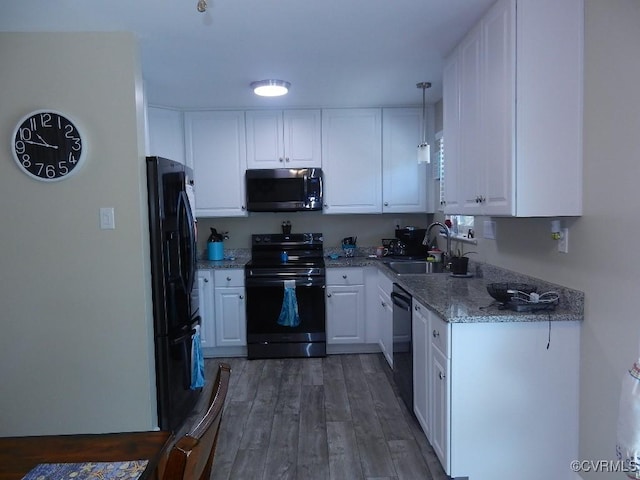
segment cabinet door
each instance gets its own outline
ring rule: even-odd
[[[247,133],[247,162],[248,168],[296,168],[321,167],[321,110],[280,110],[276,111],[246,111]]]
[[[460,46],[459,58],[460,64],[459,78],[460,82],[460,105],[459,109],[460,125],[459,151],[460,159],[458,174],[459,198],[461,202],[459,212],[468,215],[475,215],[479,213],[481,208],[481,176],[483,171],[484,153],[484,140],[480,132],[481,122],[481,96],[480,75],[481,33],[479,25],[467,35]]]
[[[324,181],[324,214],[359,213],[382,213],[381,192],[382,188],[381,169],[381,109],[329,109],[322,112],[322,142]]]
[[[147,114],[149,141],[149,148],[148,155],[156,156],[160,156],[185,164],[185,146],[183,116],[181,111],[164,108],[154,107],[148,107]]]
[[[393,367],[393,309],[391,300],[388,292],[386,292],[383,288],[379,287],[378,292],[378,301],[379,305],[378,312],[379,329],[380,335],[379,343],[381,350],[384,355],[386,360],[390,367]]]
[[[430,380],[432,413],[430,425],[431,433],[431,437],[430,442],[446,473],[450,472],[449,442],[450,432],[450,378],[449,380],[450,360],[441,352],[436,348],[431,348]]]
[[[326,304],[327,322],[327,344],[350,344],[365,343],[365,310],[364,285],[335,285],[333,286],[327,286],[327,300]]]
[[[444,179],[441,183],[441,188],[444,188],[444,203],[441,207],[445,213],[458,214],[461,202],[458,196],[460,192],[458,171],[461,167],[460,152],[459,148],[460,142],[459,106],[460,106],[459,50],[457,49],[446,60],[443,71],[443,137],[445,153],[444,160]]]
[[[214,286],[212,270],[197,270],[199,316],[201,317],[201,343],[202,347],[215,347],[215,328],[214,305]]]
[[[283,123],[281,111],[247,111],[246,116],[247,154],[247,164],[248,168],[256,169],[265,168],[285,168],[285,159],[283,141]]]
[[[429,410],[431,405],[429,396],[430,354],[430,343],[429,339],[430,325],[430,313],[427,308],[414,300],[412,315],[412,335],[414,399],[414,413],[427,438],[431,441],[430,422]]]
[[[187,143],[187,158],[194,171],[196,195],[196,216],[203,217],[228,216],[246,216],[244,174],[246,167],[246,155],[244,113],[231,111],[209,112],[185,112],[185,124]]]
[[[383,187],[383,204],[382,209],[383,213],[427,212],[427,176],[428,164],[417,164],[417,145],[422,137],[422,108],[385,108],[383,112],[383,123],[382,127],[383,137],[382,169]],[[427,121],[425,128],[432,134],[427,137],[430,144],[433,142],[432,138],[433,122]],[[433,117],[433,110],[430,106],[428,119]]]
[[[515,182],[515,57],[515,42],[513,38],[515,21],[515,6],[512,0],[500,0],[494,4],[482,20],[482,76],[482,138],[485,142],[486,155],[484,155],[482,183],[480,190],[483,198],[482,213],[486,215],[509,215],[514,214],[512,193]]]
[[[246,320],[244,295],[244,287],[225,287],[215,289],[216,329],[216,346],[220,347],[227,346],[246,346]]]
[[[320,110],[285,110],[283,114],[284,132],[284,147],[285,167],[305,168],[322,166],[321,145],[321,114]]]

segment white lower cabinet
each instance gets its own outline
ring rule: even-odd
[[[450,390],[451,386],[450,379],[450,366],[451,360],[442,352],[433,341],[430,346],[429,359],[429,389],[432,413],[430,426],[431,434],[430,441],[435,452],[442,464],[445,471],[450,471],[450,464],[451,460],[449,448],[450,446]],[[436,317],[432,317],[433,322],[431,322],[432,327],[431,336],[433,337],[435,331],[434,323],[444,322]]]
[[[215,346],[215,328],[214,305],[214,285],[213,272],[208,269],[197,270],[198,300],[199,314],[201,318],[201,327],[200,331],[201,337],[201,347],[206,348]]]
[[[365,296],[364,273],[363,268],[336,268],[328,269],[326,275],[326,294],[327,344],[361,344],[366,342],[365,317]]]
[[[246,321],[245,302],[244,269],[223,269],[217,270],[201,269],[197,271],[199,312],[201,319],[201,335],[203,352],[206,357],[235,356],[246,354]]]
[[[413,317],[414,411],[419,422],[448,476],[485,480],[516,478],[520,480],[537,480],[543,478],[572,480],[574,476],[569,467],[571,460],[578,458],[578,415],[580,322],[547,321],[531,322],[449,323],[414,299]]]
[[[429,395],[430,389],[429,381],[431,360],[430,359],[430,348],[429,335],[430,333],[429,310],[414,300],[413,302],[412,323],[412,335],[413,343],[412,347],[413,359],[413,375],[414,413],[427,438],[431,441],[431,429],[430,422],[432,416],[429,411],[431,404]]]
[[[381,272],[378,272],[377,299],[377,305],[379,338],[378,343],[383,354],[390,367],[393,367],[393,307],[391,299],[391,294],[393,287],[393,282]]]
[[[215,280],[215,289],[216,333],[216,347],[223,347],[246,346],[246,319],[245,304],[244,271],[241,269],[226,270],[216,270],[214,274]]]

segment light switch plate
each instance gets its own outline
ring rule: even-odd
[[[104,207],[100,209],[100,228],[104,230],[109,229],[115,229],[115,216],[113,207]]]

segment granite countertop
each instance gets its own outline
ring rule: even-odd
[[[466,278],[452,277],[449,273],[405,275],[400,276],[395,273],[380,259],[363,256],[349,258],[325,259],[326,268],[347,267],[362,267],[374,265],[389,278],[406,290],[418,301],[431,309],[448,322],[455,323],[569,321],[583,321],[584,293],[493,266],[476,262],[470,264],[470,271],[476,272],[473,277]],[[538,293],[553,291],[560,295],[559,305],[553,310],[530,313],[513,311],[499,308],[487,291],[486,285],[493,282],[517,282],[528,283],[538,286]]]
[[[474,276],[467,278],[452,277],[449,273],[433,274],[397,275],[380,259],[365,254],[349,258],[342,256],[335,259],[325,257],[326,268],[375,266],[394,282],[406,290],[418,301],[435,312],[445,320],[452,323],[513,322],[564,321],[583,321],[584,303],[584,296],[582,292],[480,262],[471,262],[469,271],[474,272]],[[559,305],[553,310],[530,313],[500,310],[486,290],[486,285],[492,282],[521,282],[536,285],[539,293],[550,291],[559,292],[560,298]],[[225,252],[225,260],[211,261],[202,259],[197,262],[197,269],[241,269],[250,259],[250,252],[242,250]]]

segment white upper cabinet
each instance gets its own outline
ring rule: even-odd
[[[185,151],[183,119],[183,115],[181,111],[164,108],[149,106],[147,110],[148,133],[149,141],[148,155],[164,157],[185,164]]]
[[[444,181],[441,181],[441,186],[444,190],[443,201],[439,208],[444,211],[458,211],[460,207],[458,196],[459,187],[458,182],[458,174],[460,158],[459,149],[461,140],[459,132],[460,128],[459,119],[459,105],[460,101],[459,94],[460,80],[459,82],[460,68],[458,55],[452,55],[445,61],[443,72],[443,140],[445,153],[444,168]]]
[[[324,183],[324,214],[360,213],[381,213],[382,207],[381,127],[381,109],[371,108],[361,109],[328,109],[322,111],[322,140]]]
[[[427,187],[427,174],[430,170],[428,164],[417,164],[417,146],[422,138],[422,108],[384,108],[382,114],[382,130],[383,134],[382,145],[382,176],[383,180],[382,201],[382,213],[406,213],[411,212],[422,213],[433,210],[433,206],[428,202]],[[434,111],[431,105],[427,111],[426,131],[429,143],[433,144],[433,125]]]
[[[252,169],[269,168],[296,168],[321,167],[321,110],[287,110],[283,111],[246,111],[247,151],[247,166]]]
[[[196,216],[202,217],[229,216],[243,216],[247,214],[245,206],[245,188],[244,175],[246,168],[246,157],[244,111],[196,111],[185,113],[186,150],[188,164],[192,166],[194,172],[196,195]]]
[[[444,90],[445,186],[446,204],[443,211],[453,214],[509,216],[574,216],[582,214],[582,113],[583,91],[583,39],[584,19],[583,0],[498,0],[463,40],[446,61],[443,78]]]

